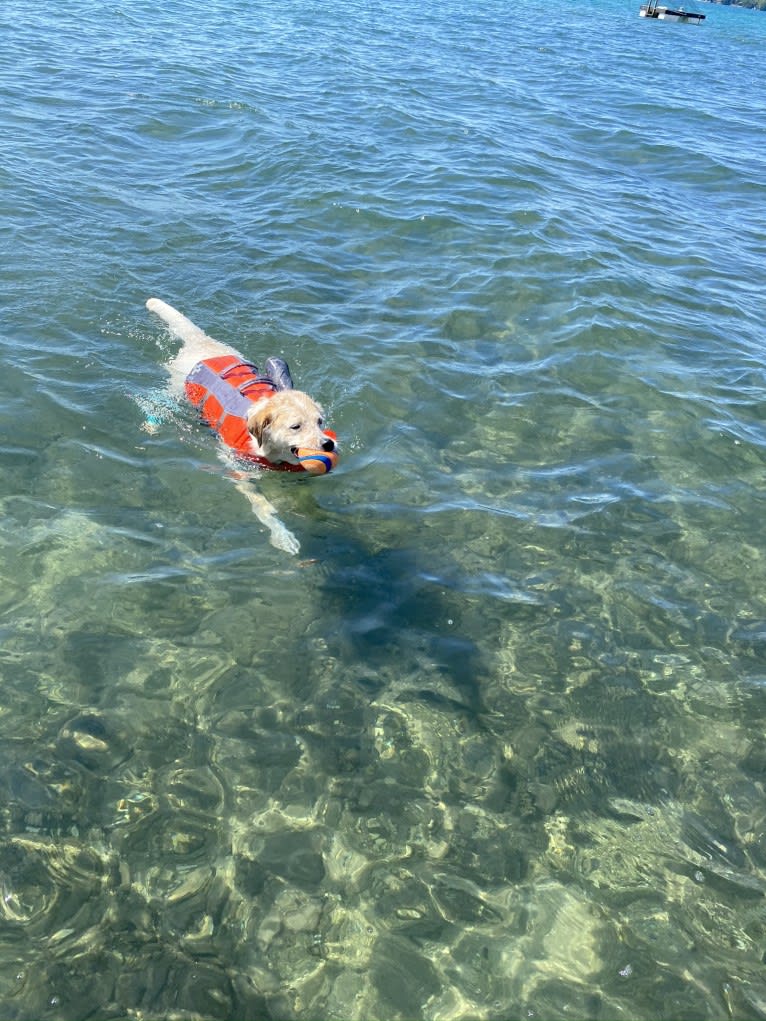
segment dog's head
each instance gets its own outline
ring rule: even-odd
[[[275,464],[282,462],[298,465],[297,449],[308,448],[330,452],[336,449],[336,441],[324,431],[323,412],[320,406],[306,394],[295,390],[284,390],[254,404],[248,415],[247,427],[257,446],[256,454]]]

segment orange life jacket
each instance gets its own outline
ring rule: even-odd
[[[274,463],[252,452],[253,438],[247,428],[247,415],[254,402],[271,397],[280,387],[270,377],[259,374],[258,367],[231,354],[200,361],[191,371],[185,381],[186,396],[200,411],[201,416],[237,454],[272,470],[299,472],[306,471],[302,465],[285,462]],[[335,434],[327,429],[327,435],[335,440]]]

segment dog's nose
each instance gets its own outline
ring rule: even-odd
[[[334,451],[336,445],[334,441],[330,438],[326,438],[322,443],[322,449],[326,452],[330,452]]]

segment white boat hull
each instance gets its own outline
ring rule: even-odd
[[[649,4],[640,5],[639,16],[672,22],[694,24],[698,24],[705,20],[705,15],[690,12],[686,12],[682,9],[675,9],[661,6]]]

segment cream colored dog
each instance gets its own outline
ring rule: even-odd
[[[289,388],[269,395],[252,404],[247,413],[244,445],[237,452],[267,461],[276,467],[280,464],[298,465],[298,448],[334,451],[335,440],[325,432],[321,407],[305,393]],[[178,397],[183,396],[188,375],[202,360],[232,355],[241,360],[241,354],[231,347],[210,337],[179,312],[159,299],[153,298],[146,302],[147,309],[159,316],[184,345],[166,366],[171,376],[171,386]],[[279,520],[275,508],[263,495],[253,491],[251,476],[240,470],[232,470],[232,479],[238,490],[246,497],[258,519],[270,531],[270,540],[273,546],[295,555],[300,547],[298,540]]]

